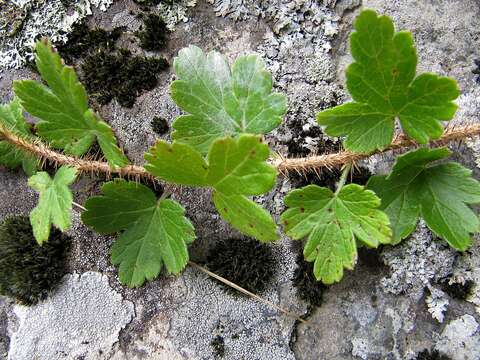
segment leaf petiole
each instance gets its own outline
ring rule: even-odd
[[[336,188],[335,195],[339,195],[338,194],[341,190],[345,184],[346,180],[347,177],[350,172],[352,165],[351,161],[343,167],[342,173],[340,179],[336,185]]]

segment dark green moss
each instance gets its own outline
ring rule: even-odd
[[[132,107],[136,99],[142,92],[151,90],[157,85],[159,73],[168,67],[168,63],[166,59],[162,58],[152,58],[141,56],[133,56],[129,50],[122,49],[113,53],[101,50],[87,56],[81,66],[83,75],[82,80],[90,95],[96,99],[100,104],[106,104],[115,98],[123,107]]]
[[[214,337],[210,344],[213,348],[213,351],[216,358],[223,358],[225,355],[225,344],[224,339],[223,337],[218,335]]]
[[[321,306],[323,293],[328,287],[321,282],[316,280],[313,271],[313,263],[305,261],[302,253],[299,253],[296,260],[297,266],[294,273],[292,280],[293,286],[296,287],[298,296],[313,306]]]
[[[271,247],[267,245],[250,238],[243,238],[241,239],[229,239],[218,242],[209,252],[206,265],[210,270],[244,288],[254,293],[262,293],[269,285],[277,270],[276,264]],[[219,284],[227,291],[236,294],[241,294],[236,290],[221,283]]]
[[[6,218],[0,226],[0,294],[16,299],[20,302],[28,305],[34,304],[43,299],[56,287],[60,280],[66,272],[65,265],[65,259],[70,243],[70,238],[64,235],[59,231],[53,228],[48,242],[40,246],[34,238],[29,219],[24,216]]]
[[[154,14],[143,15],[143,20],[144,24],[141,30],[136,33],[136,35],[139,39],[141,48],[148,51],[158,51],[166,47],[167,42],[167,38],[168,30],[165,23],[158,15]]]
[[[82,22],[75,25],[72,32],[69,34],[68,41],[64,44],[57,44],[56,47],[58,52],[67,64],[73,64],[77,58],[78,59],[96,50],[101,49],[112,51],[115,49],[115,43],[120,37],[125,30],[123,27],[116,27],[111,31],[107,31],[101,28],[89,29],[85,23]]]
[[[311,184],[315,184],[324,187],[326,187],[334,191],[335,187],[341,176],[341,170],[336,168],[332,169],[325,169],[318,172],[310,172],[303,174],[299,174],[295,172],[290,172],[289,177],[292,187],[297,188]],[[361,185],[365,185],[372,174],[370,172],[366,167],[356,167],[348,177],[346,183],[355,183]]]
[[[445,355],[441,354],[436,350],[428,350],[426,349],[421,352],[417,354],[416,360],[451,360],[451,358]]]
[[[443,284],[442,288],[450,297],[461,300],[466,300],[466,299],[472,292],[473,288],[475,284],[472,280],[466,280],[463,284],[457,283],[449,284],[447,279],[447,281]]]
[[[163,135],[167,133],[169,130],[169,124],[164,118],[156,116],[152,119],[151,124],[152,128],[155,133],[159,135]]]
[[[480,85],[480,59],[476,59],[475,58],[474,63],[476,67],[472,72],[477,75],[479,75],[479,76],[476,77],[476,80]]]

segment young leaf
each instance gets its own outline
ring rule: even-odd
[[[314,261],[314,273],[317,279],[327,284],[338,282],[343,276],[343,268],[353,269],[357,258],[357,248],[356,239],[370,247],[376,247],[380,244],[387,244],[391,242],[391,231],[387,215],[379,209],[380,199],[371,191],[365,190],[362,186],[351,184],[343,187],[338,194],[333,193],[330,189],[312,185],[290,192],[285,198],[285,203],[288,208],[281,216],[287,235],[295,239],[301,239],[308,236],[304,251],[306,261]]]
[[[391,173],[387,176],[374,176],[370,178],[367,187],[375,192],[382,200],[381,208],[389,215],[392,224],[393,234],[393,243],[397,243],[412,233],[416,226],[418,217],[422,217],[433,232],[447,241],[453,248],[462,251],[468,248],[471,244],[470,234],[479,231],[480,222],[477,216],[466,204],[480,203],[480,183],[471,177],[471,171],[457,163],[451,162],[439,164],[431,164],[438,160],[444,159],[452,153],[446,148],[432,149],[421,148],[398,157]]]
[[[70,228],[71,224],[71,213],[73,197],[69,187],[74,181],[76,177],[76,169],[65,166],[62,166],[56,173],[53,179],[45,172],[39,172],[29,178],[28,185],[39,193],[39,198],[38,205],[30,212],[30,218],[35,238],[40,245],[49,239],[51,223],[63,232]]]
[[[160,140],[145,156],[147,163],[145,167],[150,173],[161,178],[166,181],[183,185],[208,186],[214,189],[213,198],[217,209],[222,217],[240,231],[248,235],[253,236],[262,241],[271,241],[277,239],[276,228],[273,219],[266,211],[245,196],[260,195],[270,190],[276,182],[276,170],[264,161],[268,160],[269,152],[268,146],[262,143],[260,136],[243,134],[235,139],[229,137],[218,139],[212,144],[208,156],[208,163],[203,158],[200,153],[188,145],[176,142],[169,144]]]
[[[68,153],[76,156],[80,156],[86,153],[95,140],[97,140],[107,160],[112,167],[122,167],[128,164],[128,160],[116,143],[116,139],[110,126],[100,119],[88,106],[87,92],[78,80],[74,68],[64,65],[60,57],[54,50],[50,42],[46,41],[39,41],[36,45],[36,65],[43,79],[48,86],[32,80],[14,81],[14,92],[19,97],[24,108],[31,114],[40,119],[36,126],[39,135],[50,142],[53,147],[64,149]]]
[[[23,116],[23,109],[18,99],[14,98],[9,104],[0,105],[0,126],[14,133],[27,139],[32,137],[29,125],[26,122]],[[21,166],[27,175],[30,176],[36,172],[38,162],[33,155],[24,151],[5,141],[0,141],[0,164],[10,168],[14,168]]]
[[[176,104],[189,114],[176,119],[173,125],[174,130],[173,138],[181,142],[187,143],[203,154],[207,154],[210,144],[217,138],[236,135],[241,133],[260,134],[266,134],[279,125],[286,110],[285,96],[278,93],[272,93],[272,76],[265,69],[264,63],[258,56],[254,55],[240,57],[236,60],[231,70],[225,58],[217,52],[211,52],[206,56],[199,47],[191,46],[180,51],[178,56],[174,61],[174,68],[178,79],[171,84],[171,95]]]
[[[111,257],[114,264],[119,264],[119,277],[121,282],[131,287],[141,286],[145,280],[151,280],[157,277],[163,264],[169,273],[177,274],[183,270],[188,261],[188,252],[187,245],[193,242],[195,238],[193,225],[184,215],[184,209],[175,201],[168,199],[157,200],[154,193],[147,187],[136,183],[123,180],[117,180],[103,185],[102,190],[103,195],[91,197],[85,204],[87,211],[82,214],[82,219],[84,223],[100,233],[106,234],[123,231],[120,236],[113,245]]]
[[[354,24],[356,31],[351,34],[350,41],[352,55],[355,60],[346,71],[347,87],[354,101],[319,113],[317,117],[319,124],[326,126],[325,131],[329,136],[346,136],[345,146],[348,150],[366,153],[387,147],[392,141],[396,118],[398,118],[406,134],[420,143],[439,138],[443,132],[441,121],[453,119],[457,107],[452,101],[460,95],[456,82],[452,79],[427,73],[422,74],[415,78],[417,58],[411,33],[403,31],[395,33],[393,22],[386,16],[378,16],[373,10],[365,10],[357,18]]]

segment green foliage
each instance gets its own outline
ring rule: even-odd
[[[0,294],[13,298],[22,303],[28,305],[34,304],[43,299],[52,291],[66,272],[65,266],[67,251],[70,245],[70,238],[64,235],[60,231],[53,229],[48,242],[41,246],[35,240],[28,217],[19,216],[5,219],[0,225]]]
[[[277,239],[276,226],[270,214],[246,196],[261,195],[270,190],[275,183],[276,171],[273,167],[265,162],[269,156],[269,147],[263,143],[260,136],[243,134],[234,139],[228,137],[215,140],[211,146],[206,161],[198,151],[186,144],[175,142],[171,144],[160,140],[145,156],[147,163],[145,167],[150,173],[168,182],[185,185],[207,187],[213,187],[213,200],[216,207],[222,217],[243,233],[263,241],[272,241]]]
[[[454,162],[437,164],[434,162],[447,158],[451,152],[446,148],[432,149],[421,148],[398,157],[391,173],[387,176],[374,176],[369,180],[367,187],[375,192],[382,200],[381,208],[389,215],[392,224],[393,234],[393,242],[397,243],[402,239],[408,236],[415,229],[418,218],[422,217],[433,232],[447,241],[453,248],[463,251],[471,245],[470,233],[479,232],[480,224],[478,216],[466,205],[480,203],[480,183],[471,177],[471,171]]]
[[[77,156],[81,156],[86,153],[95,140],[97,140],[107,160],[112,167],[124,167],[129,161],[117,145],[112,129],[93,112],[88,106],[87,94],[78,79],[73,68],[64,65],[59,55],[54,51],[49,41],[38,41],[36,47],[36,65],[43,79],[48,86],[33,80],[14,81],[14,89],[16,94],[20,99],[23,107],[31,114],[41,120],[36,125],[37,133],[43,138],[49,141],[51,146],[62,149],[67,153]]]
[[[31,133],[30,126],[25,120],[23,116],[23,108],[22,108],[19,100],[15,98],[8,104],[0,106],[0,126],[26,139],[31,139],[34,137]],[[15,168],[21,166],[27,175],[30,176],[36,173],[38,161],[33,155],[24,151],[5,141],[0,141],[0,164],[10,168]]]
[[[39,193],[39,198],[38,205],[30,212],[30,219],[33,229],[34,236],[40,245],[47,241],[50,235],[50,229],[52,224],[62,231],[69,229],[71,225],[71,211],[73,198],[69,186],[75,181],[76,175],[76,169],[64,166],[58,170],[53,179],[45,172],[39,172],[29,178],[28,185]]]
[[[123,231],[113,246],[111,256],[113,264],[119,264],[119,277],[121,282],[131,287],[141,286],[145,280],[151,280],[158,276],[163,264],[169,273],[177,274],[182,271],[188,261],[188,252],[187,245],[193,242],[195,238],[194,229],[191,223],[184,215],[184,209],[175,201],[168,199],[157,200],[154,193],[145,186],[136,183],[123,180],[119,180],[103,184],[102,191],[103,195],[92,197],[86,202],[87,211],[82,214],[82,221],[100,233],[107,234]]]
[[[449,120],[453,118],[457,107],[452,101],[460,95],[455,80],[426,73],[415,77],[417,61],[417,57],[411,33],[403,31],[396,33],[391,19],[386,16],[378,16],[373,10],[365,10],[357,18],[354,25],[356,31],[351,34],[350,41],[352,55],[355,60],[346,70],[347,87],[354,101],[320,112],[317,118],[319,123],[326,126],[325,132],[331,136],[346,136],[345,146],[348,150],[366,153],[387,147],[391,143],[395,126],[395,121],[398,117],[405,133],[420,143],[439,138],[443,132],[442,120]]]
[[[353,269],[357,259],[357,245],[356,240],[369,247],[377,247],[380,243],[385,244],[390,243],[391,231],[387,215],[378,209],[381,200],[371,191],[365,190],[361,185],[352,184],[342,187],[336,194],[329,189],[314,185],[310,185],[300,189],[294,190],[285,197],[285,205],[290,208],[282,214],[281,220],[285,227],[287,235],[295,239],[301,239],[308,235],[307,242],[304,249],[304,256],[307,261],[314,261],[314,273],[317,279],[327,284],[339,281],[343,275],[343,268]]]
[[[174,129],[173,138],[179,141],[189,144],[203,154],[207,153],[211,144],[218,138],[244,133],[255,134],[266,134],[279,125],[286,110],[285,96],[278,93],[272,93],[272,76],[265,69],[263,61],[256,55],[239,57],[235,62],[231,70],[225,58],[217,52],[212,52],[206,55],[197,47],[191,46],[180,51],[178,56],[174,61],[174,69],[178,79],[171,84],[171,96],[178,106],[188,114],[177,118],[173,125]]]

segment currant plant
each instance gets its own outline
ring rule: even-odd
[[[222,218],[240,232],[264,243],[279,239],[277,226],[272,216],[251,198],[269,192],[275,185],[278,171],[262,136],[279,126],[286,111],[285,96],[272,91],[272,77],[259,57],[254,55],[239,57],[231,67],[225,57],[216,52],[205,53],[197,47],[191,46],[180,51],[174,62],[175,80],[171,86],[171,97],[185,113],[173,122],[172,142],[160,140],[145,154],[145,166],[131,165],[117,144],[113,131],[88,105],[87,96],[73,69],[65,65],[48,41],[39,41],[36,47],[36,63],[44,83],[29,80],[15,81],[14,88],[16,96],[11,103],[0,107],[0,163],[11,168],[21,166],[30,177],[29,184],[40,195],[38,206],[29,214],[36,240],[41,244],[48,240],[51,225],[65,231],[70,227],[73,198],[69,187],[79,175],[85,160],[79,158],[97,141],[109,166],[91,161],[89,169],[153,177],[165,183],[209,189],[215,207]],[[345,269],[354,269],[358,246],[377,247],[381,244],[395,245],[412,233],[420,217],[433,232],[458,250],[463,251],[471,244],[471,234],[479,230],[479,219],[468,205],[480,202],[480,183],[471,177],[471,171],[456,163],[444,161],[451,154],[447,148],[430,149],[423,147],[399,156],[389,175],[372,177],[366,186],[345,183],[353,165],[352,159],[359,154],[366,156],[390,148],[397,124],[405,132],[404,136],[419,144],[426,144],[444,135],[443,122],[453,118],[459,93],[455,80],[427,73],[416,76],[417,57],[410,32],[396,32],[390,18],[365,9],[356,19],[350,41],[352,55],[355,61],[347,68],[347,86],[353,101],[319,113],[317,119],[328,135],[345,138],[344,168],[335,192],[315,184],[292,190],[285,198],[286,211],[279,217],[287,236],[299,240],[305,239],[304,258],[314,264],[314,276],[328,285],[341,280]],[[116,179],[104,184],[100,194],[87,200],[82,217],[84,223],[103,235],[121,232],[111,250],[112,263],[119,265],[119,279],[132,288],[157,277],[163,268],[170,274],[179,274],[189,262],[188,247],[195,239],[194,227],[185,215],[185,210],[170,191],[165,191],[159,199],[151,189],[134,181]],[[63,165],[53,177],[39,171],[42,156]],[[38,119],[33,133],[22,115],[24,110]],[[43,142],[65,153],[46,151]]]

